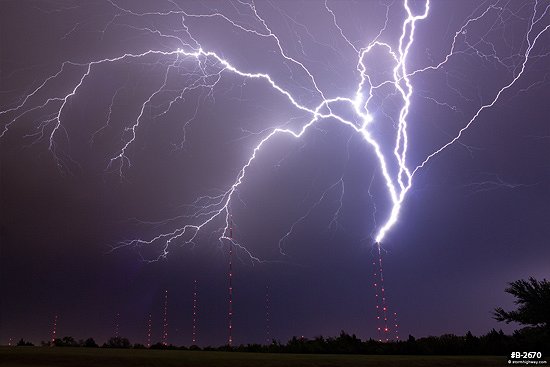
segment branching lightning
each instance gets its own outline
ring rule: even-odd
[[[454,34],[449,50],[443,59],[415,69],[411,67],[409,58],[414,47],[417,31],[429,17],[432,4],[427,0],[414,6],[407,0],[402,3],[385,5],[385,20],[374,38],[353,40],[348,36],[338,13],[327,0],[322,5],[334,34],[356,57],[356,84],[351,95],[337,95],[331,90],[324,90],[307,62],[295,57],[254,1],[230,1],[240,19],[216,10],[200,12],[186,11],[174,1],[168,0],[172,10],[153,12],[141,12],[124,7],[115,0],[104,0],[115,14],[100,32],[105,38],[121,18],[136,19],[154,19],[165,17],[179,17],[181,28],[172,34],[150,25],[140,27],[123,23],[128,29],[157,39],[160,47],[139,52],[122,52],[117,56],[81,62],[67,60],[52,74],[46,77],[15,103],[2,107],[0,139],[4,139],[18,122],[36,113],[44,113],[36,122],[36,130],[28,135],[35,141],[47,140],[49,151],[60,168],[64,169],[66,156],[61,154],[56,143],[65,132],[64,123],[68,106],[86,84],[105,67],[141,60],[165,67],[162,79],[143,102],[134,121],[125,129],[121,145],[110,157],[106,169],[117,171],[122,178],[131,165],[130,148],[139,137],[146,110],[157,100],[171,94],[162,104],[162,111],[155,116],[166,115],[192,91],[202,90],[209,94],[217,87],[223,75],[230,74],[247,82],[253,82],[279,94],[287,101],[289,110],[309,116],[300,127],[292,128],[285,124],[257,133],[258,141],[230,184],[218,194],[199,197],[191,206],[193,213],[177,218],[188,221],[184,225],[149,238],[136,238],[119,243],[113,250],[125,247],[140,248],[161,243],[162,250],[156,258],[143,260],[154,261],[167,256],[172,245],[178,243],[193,244],[201,231],[211,225],[220,226],[216,231],[220,243],[230,243],[254,261],[262,261],[242,244],[230,238],[230,207],[238,197],[240,188],[261,151],[273,141],[281,136],[299,139],[322,121],[342,125],[361,138],[373,153],[378,164],[376,177],[382,179],[390,201],[388,213],[375,230],[374,241],[379,245],[399,219],[403,204],[413,184],[413,179],[430,161],[461,139],[481,117],[485,111],[495,106],[506,92],[521,79],[531,59],[547,57],[550,53],[535,54],[536,46],[550,27],[548,18],[550,5],[540,4],[538,0],[524,4],[531,7],[529,19],[524,19],[497,0],[474,11]],[[417,122],[410,119],[415,91],[415,78],[435,72],[449,73],[446,68],[454,59],[464,55],[475,55],[481,59],[503,65],[512,75],[488,102],[481,103],[456,134],[415,166],[409,163],[411,140],[407,130]],[[269,72],[250,71],[238,66],[218,52],[208,50],[188,22],[215,18],[238,31],[262,41],[283,59],[286,66],[303,74],[314,101],[306,103]],[[527,24],[522,51],[506,58],[499,56],[489,40],[470,42],[467,37],[468,29],[490,17],[497,18],[496,24],[502,24],[505,18],[523,19]],[[378,121],[375,111],[383,110],[379,97],[398,96],[399,106],[395,121],[395,140],[390,148],[372,133]],[[330,222],[330,226],[336,225],[342,206],[345,185],[343,176],[326,188],[322,196],[297,219],[279,241],[279,249],[284,253],[283,244],[292,235],[293,229],[301,223],[331,191],[340,190],[340,203]],[[392,73],[386,80],[378,81],[373,75],[368,59],[375,52],[385,54],[392,62]],[[388,28],[395,20],[390,17],[390,10],[401,6],[400,33],[397,45],[383,40]],[[76,70],[80,75],[67,93],[50,92],[51,86]],[[121,86],[112,97],[104,126],[91,135],[91,142],[109,126],[114,117],[112,108],[119,94],[125,87]],[[176,92],[168,86],[174,73],[183,70],[187,81]],[[425,98],[456,112],[457,107],[432,97]],[[305,25],[293,19],[295,26],[303,28],[311,39],[316,40]],[[194,122],[198,109],[198,104],[194,115],[184,123],[184,128]],[[79,30],[78,23],[64,37],[68,37]],[[347,106],[347,113],[337,112],[342,105]],[[166,48],[165,44],[178,44],[177,48]],[[371,197],[372,181],[366,183]],[[377,210],[374,217],[383,211]]]

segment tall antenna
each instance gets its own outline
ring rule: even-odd
[[[385,307],[381,300],[382,298],[380,289],[383,289],[383,285],[381,283],[381,276],[380,271],[381,269],[380,264],[373,260],[374,274],[374,281],[373,285],[375,290],[376,306],[377,333],[378,341],[382,342],[383,338],[383,332],[387,327],[387,323],[382,319],[386,319],[385,314],[382,310]],[[379,259],[381,258],[380,251],[379,252]],[[380,246],[377,243],[376,246]]]
[[[399,341],[399,334],[398,319],[397,312],[394,312],[394,318],[395,336],[395,340],[398,341]]]
[[[168,303],[168,290],[165,290],[164,308],[163,327],[163,345],[166,346],[168,345],[167,340],[168,342],[168,321],[167,317]]]
[[[192,335],[192,345],[196,345],[197,335],[197,328],[198,306],[197,302],[198,292],[198,284],[197,280],[194,280],[193,302],[193,314]]]
[[[374,284],[376,301],[377,319],[378,323],[377,328],[379,341],[385,340],[386,342],[389,341],[389,332],[390,330],[388,326],[388,307],[385,292],[383,271],[381,249],[381,243],[376,243],[378,254],[378,262],[373,261],[373,265],[375,268],[374,275],[375,279]],[[397,316],[395,313],[395,319]]]
[[[152,316],[150,312],[149,314],[147,328],[147,347],[150,348],[151,344],[152,323]]]
[[[51,340],[51,345],[53,346],[55,342],[56,336],[56,332],[58,316],[56,315],[55,314],[52,327]]]
[[[265,319],[266,335],[266,339],[267,345],[271,345],[271,341],[270,320],[270,299],[269,286],[266,286],[265,303],[265,313],[266,321]]]
[[[119,338],[120,321],[120,313],[117,312],[115,316],[115,337]]]
[[[233,245],[233,224],[232,215],[230,215],[230,225],[229,229],[230,233],[229,256],[229,267],[228,278],[229,286],[228,290],[229,296],[228,303],[229,301],[228,318],[228,344],[230,348],[233,342],[232,337],[232,327],[233,305],[233,293],[232,280],[233,276],[232,267]]]

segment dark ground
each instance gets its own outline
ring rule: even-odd
[[[191,366],[196,367],[207,366],[211,367],[242,366],[291,367],[295,366],[316,367],[332,367],[375,366],[379,367],[400,366],[410,366],[414,367],[433,366],[503,366],[508,364],[506,357],[502,356],[382,356],[360,355],[327,355],[293,354],[244,353],[154,350],[74,348],[20,347],[0,347],[0,366],[15,366],[19,367],[36,366],[49,366],[53,367],[74,366],[92,367],[99,366],[115,366],[119,367],[132,366]]]

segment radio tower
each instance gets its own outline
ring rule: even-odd
[[[265,323],[266,329],[266,339],[267,345],[271,345],[270,320],[270,299],[269,286],[266,286],[265,304],[265,308],[266,324]]]
[[[164,310],[163,325],[163,345],[165,346],[169,345],[167,344],[168,336],[168,322],[167,318],[168,300],[168,292],[169,291],[165,290]]]
[[[193,302],[193,317],[192,322],[193,320],[192,329],[192,345],[196,345],[197,333],[197,324],[198,310],[197,306],[198,288],[198,284],[197,280],[194,280]]]
[[[147,333],[147,346],[149,349],[151,345],[151,341],[152,323],[152,316],[150,312],[149,314],[148,321],[147,328],[148,326]]]
[[[116,313],[115,318],[115,337],[119,337],[120,319],[120,313]]]
[[[378,262],[373,261],[373,265],[375,269],[374,274],[375,279],[374,284],[376,301],[377,321],[378,340],[380,341],[384,340],[389,342],[388,314],[388,310],[385,292],[383,272],[382,259],[380,244],[376,243],[378,254]]]
[[[54,321],[52,327],[51,340],[51,344],[53,347],[55,342],[56,336],[56,332],[58,316],[56,314],[54,317]]]
[[[399,341],[399,334],[398,319],[397,314],[398,313],[394,312],[394,318],[395,336],[395,340],[398,341]]]
[[[232,269],[233,244],[233,223],[232,216],[230,216],[230,225],[229,229],[230,233],[229,256],[229,266],[228,279],[229,285],[228,289],[229,297],[228,301],[229,305],[228,314],[228,346],[231,347],[232,345],[232,325],[233,307],[232,300],[233,293],[232,280],[233,276]]]

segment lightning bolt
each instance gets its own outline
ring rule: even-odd
[[[106,171],[116,170],[122,179],[131,165],[130,148],[138,138],[147,111],[161,99],[162,110],[156,117],[167,114],[192,91],[203,91],[211,98],[223,75],[230,74],[246,82],[255,83],[277,93],[287,101],[289,111],[307,117],[299,127],[291,127],[290,122],[252,134],[258,137],[257,142],[229,185],[218,193],[199,197],[188,208],[191,213],[167,220],[164,224],[185,221],[182,225],[147,239],[130,239],[114,246],[113,250],[125,247],[140,249],[160,244],[161,250],[158,256],[145,261],[154,261],[167,256],[172,245],[177,243],[194,244],[199,233],[209,226],[219,226],[215,232],[220,243],[231,243],[254,262],[263,261],[243,245],[229,236],[231,204],[239,198],[239,191],[250,170],[265,147],[275,140],[284,137],[298,140],[322,121],[344,126],[361,139],[372,152],[378,164],[376,177],[381,178],[390,201],[387,215],[376,229],[373,240],[379,245],[398,221],[404,202],[413,185],[413,179],[429,162],[462,138],[488,109],[492,108],[522,78],[531,59],[547,57],[550,53],[534,54],[535,47],[550,27],[547,21],[550,5],[541,7],[538,0],[533,1],[524,37],[522,51],[506,57],[500,56],[489,38],[470,42],[467,32],[485,19],[496,18],[495,24],[504,24],[508,19],[523,20],[519,10],[514,11],[499,1],[494,1],[485,8],[480,7],[473,11],[454,35],[447,54],[440,60],[419,68],[412,68],[409,61],[417,30],[430,15],[430,0],[414,7],[406,0],[401,5],[385,4],[385,17],[376,36],[369,41],[352,39],[329,0],[324,0],[323,9],[335,36],[356,58],[355,68],[356,84],[349,94],[338,94],[333,90],[324,90],[316,75],[305,61],[293,56],[290,49],[254,1],[230,1],[232,12],[226,13],[211,8],[198,13],[185,10],[174,1],[168,0],[171,10],[142,12],[125,7],[114,0],[104,0],[114,14],[100,31],[103,38],[117,26],[158,40],[158,48],[135,52],[122,52],[116,56],[83,62],[67,60],[53,73],[43,79],[16,101],[2,108],[0,115],[3,125],[0,131],[0,139],[5,139],[17,122],[41,113],[36,121],[35,131],[25,136],[33,138],[33,142],[47,140],[49,151],[61,170],[66,168],[66,156],[59,147],[58,140],[62,137],[69,140],[64,124],[70,103],[95,74],[110,66],[140,62],[163,69],[162,79],[142,102],[136,117],[124,130],[120,148],[113,153],[106,165]],[[487,103],[482,103],[454,136],[429,154],[416,166],[409,163],[410,140],[408,130],[414,121],[410,121],[416,78],[431,73],[441,72],[449,77],[450,65],[457,57],[473,55],[486,62],[493,61],[505,67],[512,75]],[[211,19],[224,23],[236,31],[264,42],[282,59],[293,80],[299,72],[305,78],[299,89],[307,91],[310,98],[307,102],[274,75],[264,71],[253,71],[238,66],[218,52],[211,50],[200,42],[200,34],[193,31],[193,23]],[[339,204],[329,226],[336,224],[341,210],[344,193],[344,176],[340,176],[292,225],[279,241],[280,250],[295,228],[333,191],[340,190]],[[395,138],[390,147],[374,133],[385,115],[394,122]],[[391,72],[381,81],[368,59],[381,53],[391,60]],[[385,40],[392,24],[391,14],[397,6],[401,17],[397,45]],[[126,88],[120,87],[112,97],[104,126],[94,132],[91,141],[109,127],[114,118],[113,107],[119,93]],[[179,19],[179,28],[169,33],[154,24],[156,19]],[[308,27],[284,12],[280,12],[318,44]],[[50,91],[59,80],[70,84],[67,92],[55,93]],[[397,114],[385,112],[384,104],[397,99]],[[457,111],[456,106],[432,97],[425,97],[438,105]],[[78,32],[81,25],[77,24],[62,37],[67,39]],[[184,129],[195,120],[199,106],[198,101],[193,116],[184,123]],[[186,83],[175,88],[171,84],[183,75]],[[146,26],[135,26],[130,20],[146,20]],[[448,84],[449,88],[465,99],[458,89]],[[331,44],[324,44],[335,52],[341,49]],[[71,85],[71,74],[79,75]],[[302,55],[306,52],[299,38]],[[539,86],[540,81],[525,89]],[[371,198],[372,181],[368,185]],[[57,10],[70,11],[71,7]]]

